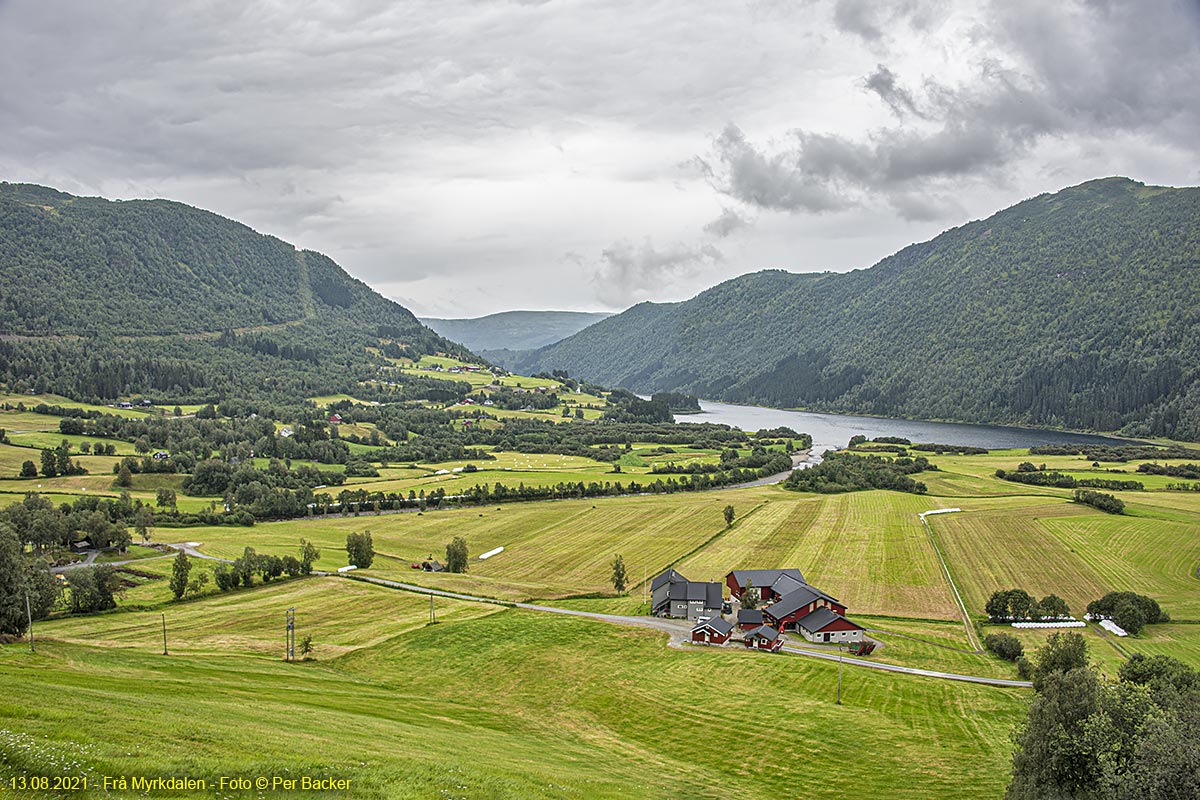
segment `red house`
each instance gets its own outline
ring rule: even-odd
[[[767,625],[763,625],[746,633],[744,639],[745,647],[755,649],[766,650],[770,652],[777,652],[782,646],[785,640],[779,631]]]
[[[343,420],[340,414],[335,413],[328,416],[328,422],[332,424],[341,424]]]
[[[691,642],[701,644],[725,644],[732,634],[733,626],[718,615],[698,624],[691,629]]]

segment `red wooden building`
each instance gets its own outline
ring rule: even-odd
[[[785,639],[778,630],[767,625],[763,625],[746,633],[744,639],[745,647],[776,652],[784,645]]]
[[[733,626],[718,615],[696,625],[691,630],[691,639],[692,643],[709,644],[725,644],[729,639],[733,630]]]

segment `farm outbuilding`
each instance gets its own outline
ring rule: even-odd
[[[740,599],[745,591],[750,588],[757,588],[761,602],[767,602],[784,595],[798,587],[807,585],[801,571],[792,567],[785,569],[751,570],[734,570],[726,575],[726,584],[733,597]]]
[[[744,642],[747,648],[765,650],[776,652],[781,648],[785,640],[778,630],[768,625],[763,625],[745,633]]]
[[[730,638],[734,627],[721,617],[713,617],[694,626],[691,630],[691,639],[692,643],[715,644],[725,644]]]
[[[764,621],[762,611],[757,609],[739,609],[737,613],[737,627],[743,630],[751,630],[762,625]]]
[[[828,608],[820,608],[797,621],[794,629],[798,631],[809,641],[823,643],[861,642],[865,635],[862,627]]]

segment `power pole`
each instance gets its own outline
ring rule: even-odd
[[[841,696],[842,679],[843,659],[843,645],[839,642],[839,665],[837,691],[837,704],[842,705]]]
[[[162,622],[163,646],[163,655],[168,655],[167,638],[167,631],[165,619],[165,612],[161,612]]]
[[[434,603],[434,596],[432,591],[429,596],[430,602],[430,624],[436,624],[436,617]]]
[[[295,653],[295,614],[294,607],[287,609],[286,616],[285,649],[285,660],[290,661],[294,661]]]
[[[31,653],[35,653],[34,630],[28,589],[26,586],[25,595],[25,601],[27,613],[30,647]]]

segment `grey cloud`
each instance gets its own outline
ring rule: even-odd
[[[1170,0],[1145,5],[1090,3],[1039,5],[997,3],[992,12],[995,25],[988,33],[997,52],[1008,52],[1009,64],[986,57],[977,66],[975,81],[959,85],[925,79],[920,99],[902,85],[898,75],[881,64],[859,84],[887,104],[900,118],[897,124],[858,135],[794,130],[780,144],[757,146],[732,124],[713,139],[714,155],[702,160],[711,183],[722,193],[754,207],[786,211],[825,211],[882,198],[907,219],[925,220],[959,212],[955,204],[931,199],[953,181],[1005,181],[1004,171],[1045,138],[1067,136],[1081,140],[1113,133],[1152,132],[1159,140],[1194,149],[1195,130],[1200,130],[1200,12]],[[845,2],[837,8],[857,21],[857,33],[869,38],[873,29],[865,22],[883,13]]]
[[[655,247],[648,239],[639,245],[626,241],[618,241],[602,251],[600,261],[595,267],[592,281],[598,299],[610,308],[624,308],[634,303],[660,294],[678,280],[692,276],[703,268],[724,261],[723,253],[711,244],[691,246],[676,243],[660,249]]]
[[[721,214],[704,226],[703,231],[719,238],[725,238],[740,230],[747,228],[750,224],[747,219],[732,209],[723,208]]]
[[[924,116],[917,106],[912,94],[900,85],[895,74],[883,64],[879,64],[874,72],[867,76],[864,80],[864,87],[879,96],[898,116],[902,117],[909,113],[918,116]]]
[[[927,28],[941,15],[944,3],[919,0],[892,0],[886,3],[875,0],[837,0],[834,6],[833,18],[835,26],[841,31],[856,35],[869,42],[876,42],[883,39],[891,29],[903,22],[918,30]]]

